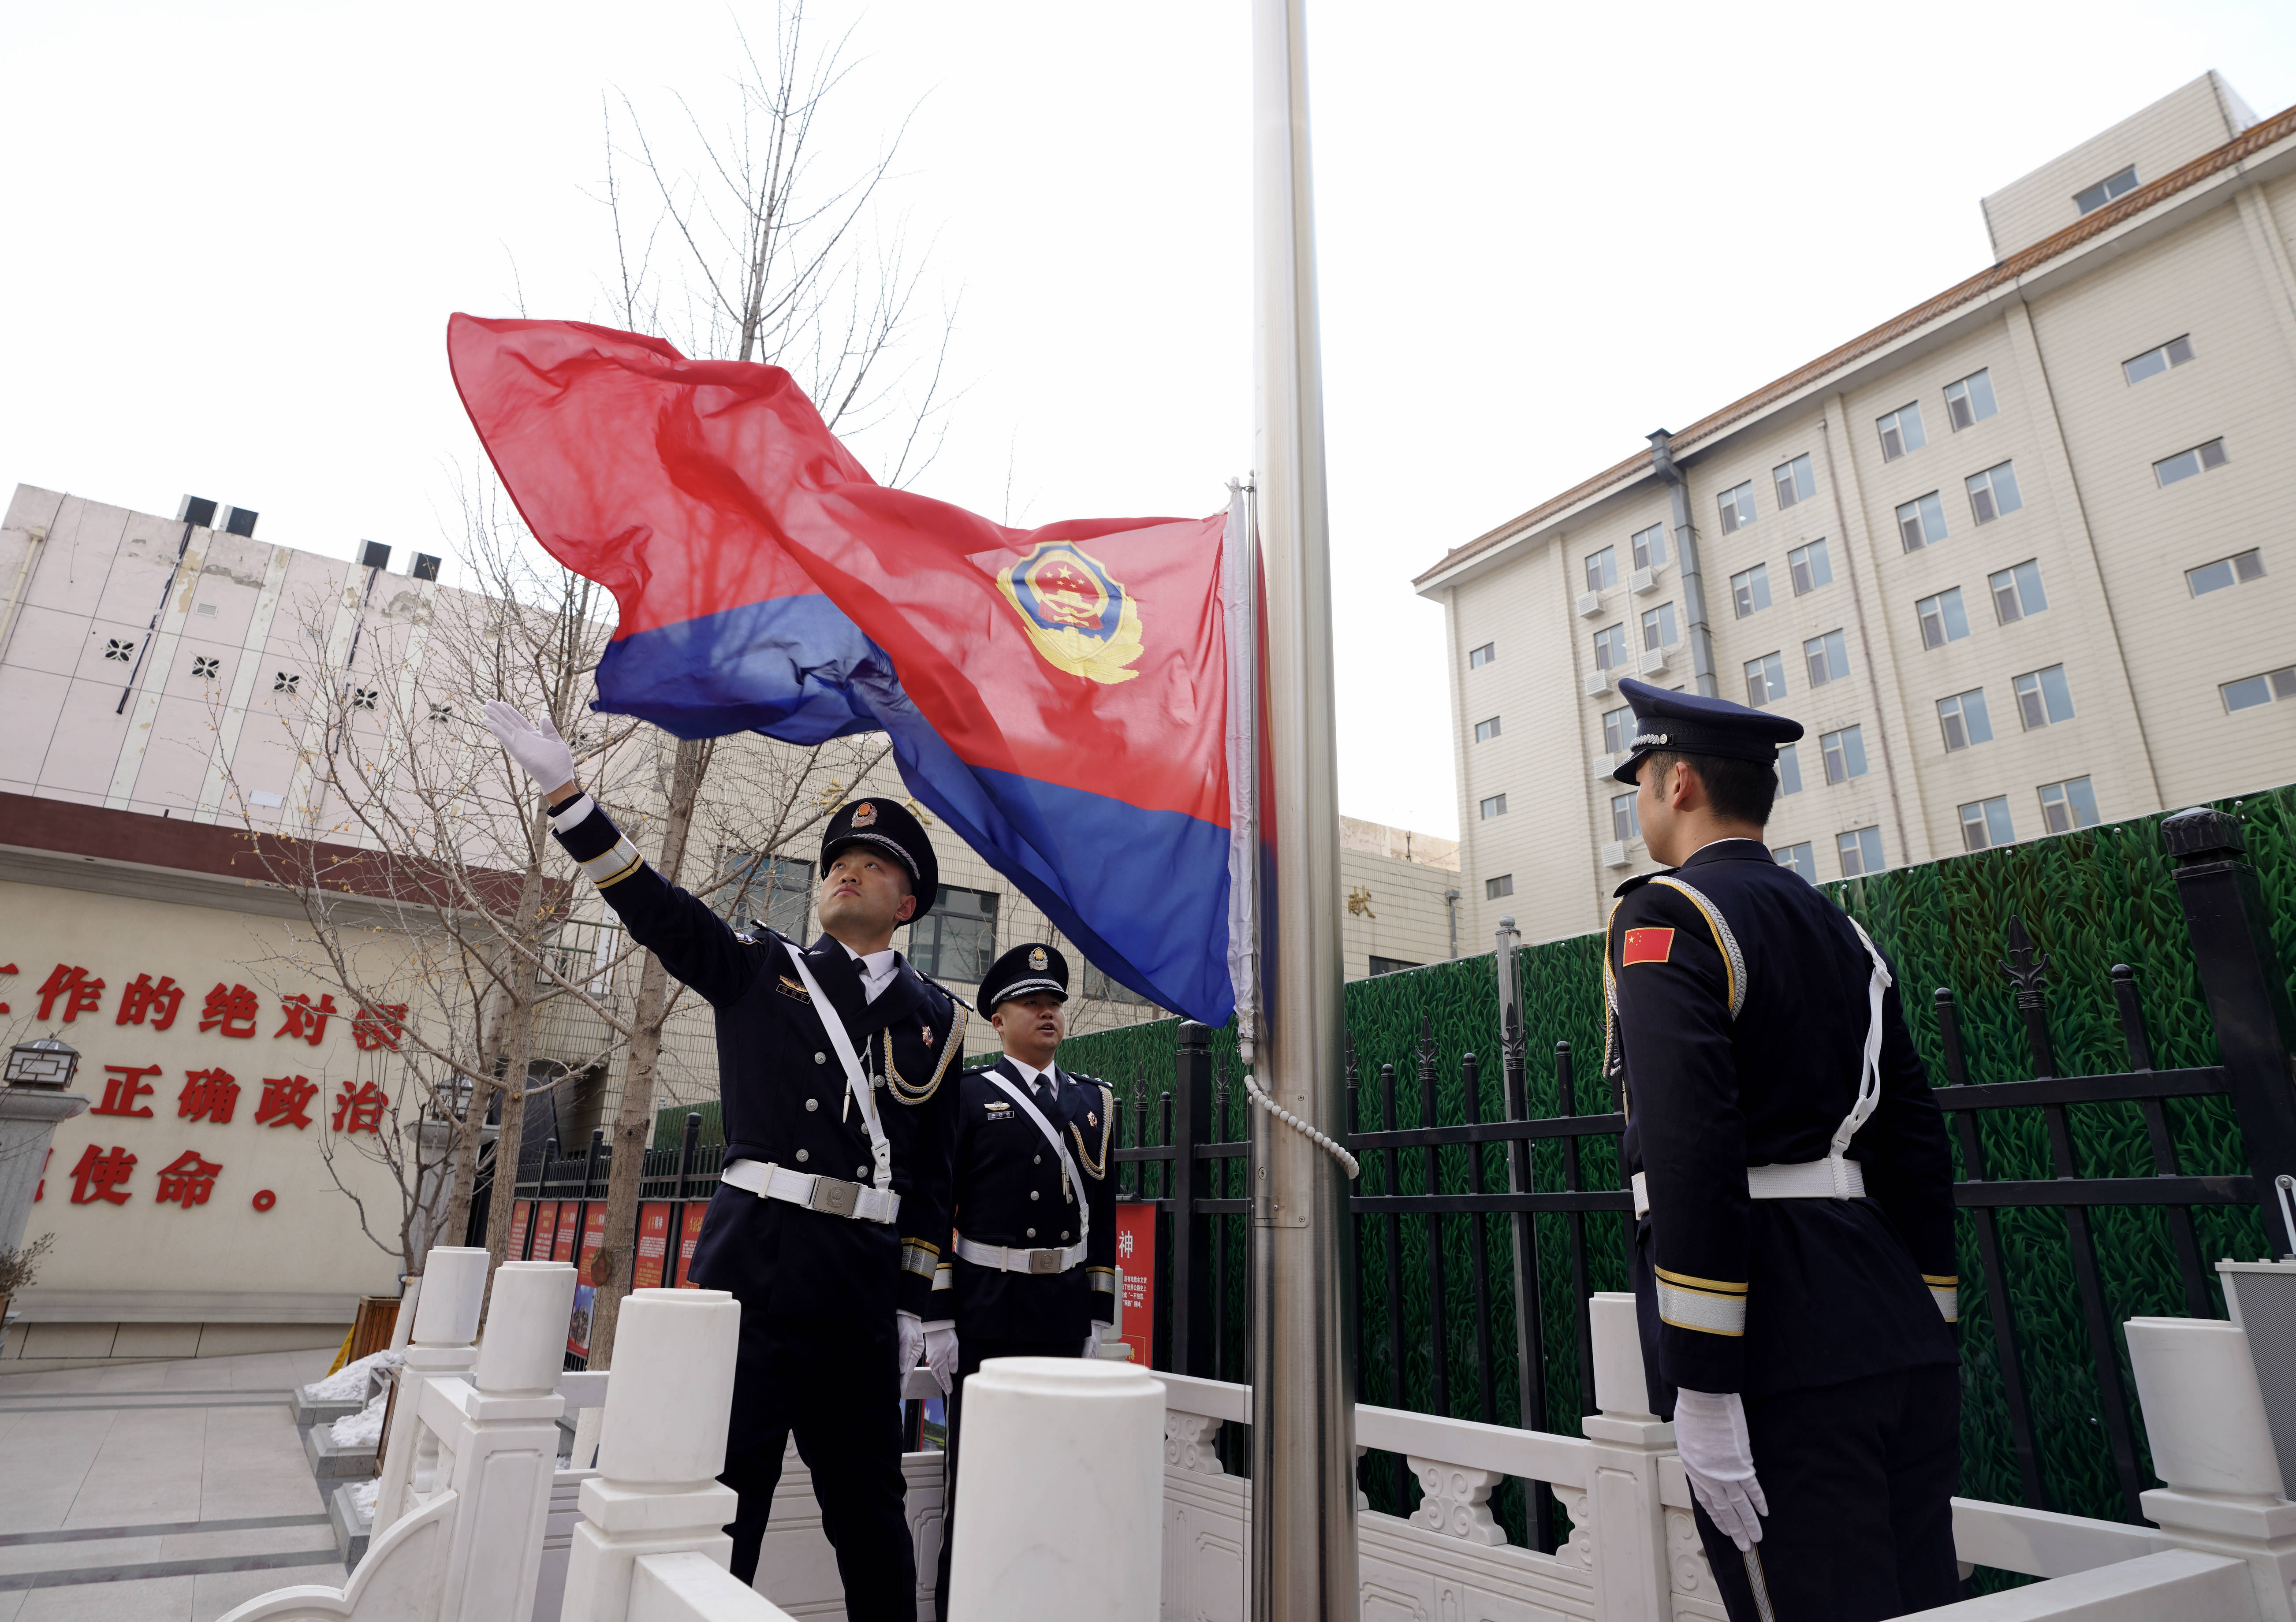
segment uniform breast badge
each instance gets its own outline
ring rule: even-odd
[[[782,994],[809,1005],[812,1000],[810,994],[800,983],[788,976],[780,976],[778,981],[777,988]]]
[[[1143,653],[1142,626],[1136,602],[1103,564],[1070,541],[1037,543],[1028,553],[999,572],[996,581],[1038,654],[1057,669],[1110,685],[1132,679],[1139,673],[1128,668]]]

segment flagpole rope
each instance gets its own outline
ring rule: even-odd
[[[1343,1167],[1350,1180],[1359,1178],[1360,1162],[1342,1146],[1275,1102],[1258,1084],[1255,1075],[1246,1072],[1243,1085],[1251,1103],[1305,1136]]]

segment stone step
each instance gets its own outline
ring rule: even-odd
[[[353,1503],[353,1495],[366,1483],[363,1480],[352,1480],[337,1487],[329,1496],[329,1514],[338,1547],[347,1571],[355,1570],[371,1544],[372,1517],[361,1514]]]
[[[369,1478],[379,1473],[378,1449],[374,1445],[345,1447],[336,1444],[327,1426],[316,1426],[304,1433],[304,1447],[315,1475],[320,1479]]]
[[[299,1429],[306,1429],[359,1412],[365,1406],[366,1398],[347,1399],[317,1399],[311,1395],[313,1386],[307,1385],[294,1389],[291,1395],[290,1405],[294,1422]]]

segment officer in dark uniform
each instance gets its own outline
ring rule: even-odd
[[[956,1087],[943,1085],[962,1049],[965,1017],[947,992],[918,974],[890,946],[893,930],[925,913],[937,896],[937,861],[923,828],[898,801],[870,796],[841,807],[826,825],[817,905],[825,933],[808,949],[769,930],[739,936],[703,902],[664,881],[574,779],[570,753],[547,720],[539,730],[498,701],[485,709],[488,728],[545,791],[554,832],[632,934],[715,1009],[726,1145],[721,1183],[706,1212],[691,1272],[701,1286],[731,1291],[743,1307],[724,1481],[739,1494],[731,1570],[751,1581],[791,1433],[809,1469],[853,1622],[910,1622],[917,1607],[914,1555],[903,1503],[901,1385],[922,1356],[946,1382],[954,1376],[955,1330],[932,1293],[948,1236]]]
[[[1091,1356],[1115,1317],[1115,1190],[1109,1160],[1114,1107],[1111,1093],[1095,1078],[1062,1072],[1053,1058],[1063,1037],[1070,969],[1062,954],[1049,944],[1028,943],[1006,952],[987,971],[977,1006],[996,1028],[1005,1053],[994,1065],[964,1072],[958,1084],[953,1254],[934,1282],[937,1294],[952,1297],[960,1351],[944,1464],[944,1518],[936,1597],[940,1616],[947,1618],[964,1381],[988,1359],[1010,1356]]]
[[[1952,1173],[1943,1119],[1907,1031],[1888,965],[1857,925],[1810,884],[1775,863],[1761,835],[1776,790],[1775,746],[1802,735],[1797,722],[1721,700],[1622,680],[1638,730],[1616,778],[1635,785],[1643,838],[1664,870],[1620,885],[1609,929],[1605,978],[1611,1020],[1606,1063],[1629,1119],[1623,1142],[1638,1213],[1631,1266],[1653,1412],[1673,1420],[1709,1560],[1734,1622],[1858,1622],[1950,1603],[1959,1593],[1949,1500],[1956,1481],[1959,1395]]]

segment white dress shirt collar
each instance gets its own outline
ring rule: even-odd
[[[1056,1065],[1040,1070],[1007,1053],[1003,1061],[1016,1071],[1023,1085],[1033,1087],[1041,1077],[1057,1094],[1060,1083]]]
[[[898,970],[899,958],[896,949],[890,947],[866,954],[856,953],[851,947],[839,941],[850,956],[859,962],[865,1002],[872,1002],[890,982]]]

